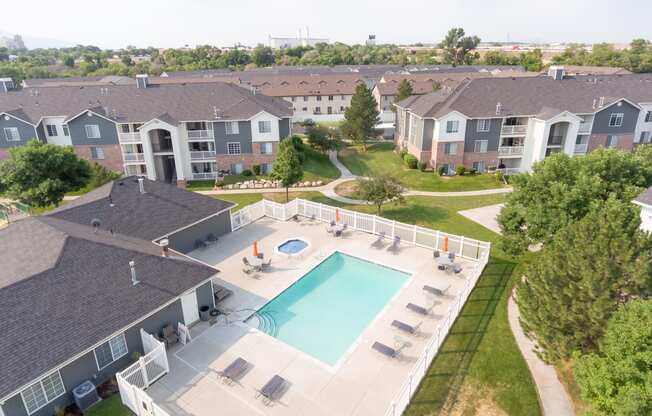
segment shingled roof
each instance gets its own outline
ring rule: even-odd
[[[0,339],[0,398],[5,397],[48,371],[172,301],[186,291],[203,283],[216,274],[217,270],[182,257],[162,257],[157,247],[151,242],[69,222],[49,215],[21,220],[0,231],[0,250],[3,254],[2,275],[0,282],[0,314],[3,318],[3,335]],[[130,261],[134,261],[139,283],[134,285],[131,279]]]
[[[146,122],[166,112],[174,119],[180,121],[209,120],[238,120],[249,119],[263,110],[279,118],[292,116],[292,112],[287,102],[276,98],[252,93],[249,89],[225,82],[204,83],[164,85],[152,85],[146,88],[138,88],[134,85],[90,86],[62,86],[42,88],[25,88],[11,91],[0,95],[0,113],[20,109],[28,122],[36,125],[43,116],[56,116],[73,117],[91,108],[102,115],[117,122]]]
[[[233,207],[235,204],[195,193],[186,191],[165,183],[143,179],[145,193],[140,192],[137,178],[133,176],[116,180],[94,190],[49,213],[49,216],[84,225],[90,225],[95,218],[101,222],[100,229],[111,230],[116,233],[150,241],[156,238],[168,235],[182,228]]]
[[[634,201],[644,205],[652,206],[652,187],[651,187],[647,189],[634,199]]]

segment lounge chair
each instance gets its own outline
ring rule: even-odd
[[[267,262],[262,263],[261,268],[262,271],[265,271],[271,268],[271,264],[272,260],[270,257]]]
[[[214,233],[209,233],[206,240],[209,245],[216,243],[218,241],[218,237],[213,234]]]
[[[388,357],[393,358],[397,358],[401,355],[401,351],[408,343],[403,343],[400,347],[396,349],[377,341],[372,345],[372,349]]]
[[[399,249],[400,242],[401,240],[400,236],[395,236],[393,241],[390,247],[388,247],[387,251],[397,252]]]
[[[428,293],[433,294],[439,296],[444,296],[450,287],[451,286],[449,286],[444,289],[440,289],[432,286],[426,285],[424,285],[422,289]]]
[[[370,245],[373,247],[382,247],[383,243],[383,241],[385,238],[385,232],[380,232],[377,237],[377,239]]]
[[[256,397],[263,396],[263,402],[267,405],[269,405],[278,398],[279,394],[280,394],[287,383],[285,379],[278,375],[274,375],[257,393]]]
[[[161,339],[165,344],[166,348],[173,344],[177,343],[179,340],[179,338],[174,328],[171,324],[167,324],[169,325],[164,326],[161,331]]]
[[[406,306],[407,309],[424,316],[429,315],[430,311],[431,311],[434,304],[429,308],[426,309],[425,307],[412,303],[408,303]]]
[[[233,291],[221,286],[214,285],[214,295],[216,303],[218,303],[225,300],[226,298],[230,297],[233,293]]]
[[[222,378],[222,380],[229,383],[233,382],[237,382],[248,369],[250,365],[247,361],[240,357],[238,357],[222,371],[218,371],[218,375]]]
[[[200,239],[196,239],[194,243],[194,249],[203,249],[207,247],[206,243],[202,240]]]
[[[391,324],[391,326],[396,328],[402,331],[410,334],[413,335],[417,334],[422,323],[422,322],[414,326],[408,324],[404,322],[398,320],[394,320]]]

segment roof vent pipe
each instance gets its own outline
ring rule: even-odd
[[[597,99],[593,99],[593,101],[592,108],[595,109],[597,104]]]
[[[603,107],[605,102],[605,97],[603,96],[601,96],[599,100],[599,107]]]
[[[137,278],[135,266],[135,262],[133,260],[129,262],[129,266],[130,268],[132,285],[134,286],[141,282],[137,279]]]
[[[164,257],[168,257],[168,255],[169,239],[166,238],[161,240],[160,241],[159,243],[162,248],[162,256]]]
[[[496,115],[500,115],[502,111],[502,107],[500,102],[499,101],[496,105]]]
[[[140,177],[138,177],[139,192],[142,194],[146,193],[144,187],[144,178]]]

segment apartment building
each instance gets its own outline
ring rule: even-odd
[[[419,96],[413,96],[397,104],[395,142],[401,147],[436,169],[443,168],[451,175],[459,164],[480,171],[499,168],[511,173],[530,170],[533,164],[554,153],[561,152],[571,155],[582,155],[599,147],[617,148],[631,150],[636,144],[652,142],[652,75],[566,76],[562,67],[552,67],[549,75],[534,77],[483,78],[464,81],[453,91],[443,90]]]
[[[220,171],[239,173],[257,164],[264,173],[270,171],[280,140],[290,135],[292,110],[283,100],[265,96],[231,83],[217,82],[150,86],[147,75],[141,75],[133,85],[89,86],[59,86],[15,89],[9,78],[0,82],[6,92],[0,94],[0,158],[6,157],[8,148],[25,144],[29,139],[36,138],[44,142],[62,145],[72,145],[79,156],[128,175],[143,175],[151,179],[184,185],[187,180],[215,179]]]

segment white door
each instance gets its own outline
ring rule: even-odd
[[[185,325],[188,326],[194,323],[199,320],[198,304],[197,299],[196,291],[193,291],[183,295],[181,298],[183,316]]]

